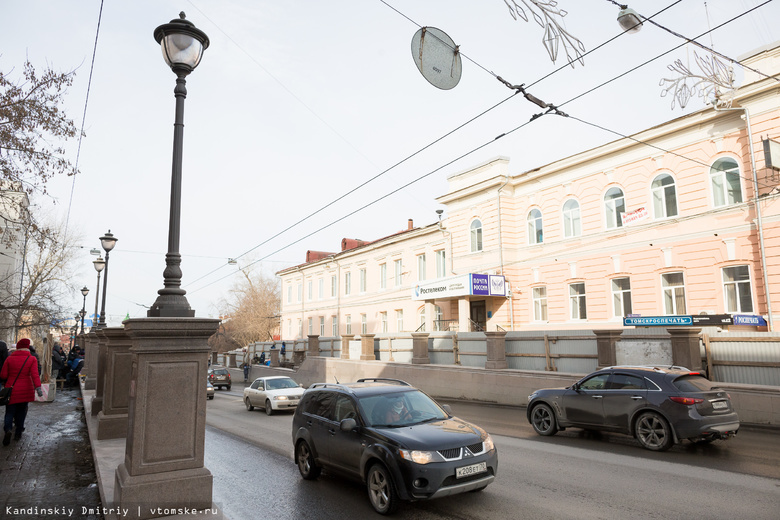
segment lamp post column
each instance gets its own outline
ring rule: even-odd
[[[183,142],[184,128],[184,103],[187,94],[186,85],[186,77],[190,71],[183,67],[174,67],[177,78],[174,93],[176,100],[173,149],[169,225],[168,250],[166,257],[166,267],[163,273],[164,279],[164,288],[158,291],[158,297],[148,312],[148,317],[193,317],[195,313],[190,307],[185,295],[186,291],[181,288],[182,271],[181,266],[181,256],[179,251],[180,235],[180,226]]]
[[[85,390],[95,390],[97,385],[98,363],[98,347],[97,330],[99,329],[98,316],[98,308],[100,292],[100,279],[102,270],[105,268],[105,261],[101,256],[92,262],[97,274],[97,284],[95,298],[95,309],[93,317],[92,326],[89,335],[87,335],[85,343],[85,361],[84,370],[86,370]]]

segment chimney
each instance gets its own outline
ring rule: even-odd
[[[408,230],[412,230],[414,227],[413,223],[413,219],[409,218],[411,219],[408,219]]]

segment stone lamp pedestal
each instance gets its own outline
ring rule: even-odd
[[[154,317],[125,320],[125,330],[131,339],[132,366],[128,411],[128,432],[124,462],[116,468],[115,479],[114,506],[128,509],[132,519],[145,519],[160,516],[159,509],[186,508],[200,510],[212,507],[212,474],[204,465],[206,402],[205,386],[210,348],[206,340],[218,330],[219,319]]]

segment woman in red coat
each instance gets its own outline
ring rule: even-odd
[[[16,350],[10,354],[0,370],[0,378],[5,386],[13,386],[10,402],[6,406],[4,422],[4,434],[2,443],[5,447],[10,443],[12,426],[16,425],[14,439],[19,440],[24,430],[24,423],[28,408],[28,403],[34,401],[34,394],[42,395],[41,382],[38,373],[38,363],[35,357],[29,351],[30,339],[20,339],[16,346]]]

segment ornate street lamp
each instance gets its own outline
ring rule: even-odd
[[[89,292],[89,290],[85,285],[81,290],[81,292],[83,296],[83,303],[82,308],[80,312],[81,318],[81,330],[80,334],[84,335],[84,319],[86,312],[85,308],[86,302],[86,297]]]
[[[101,308],[99,320],[99,328],[105,328],[106,324],[105,317],[105,310],[107,289],[108,273],[109,253],[114,247],[118,239],[113,236],[109,231],[102,237],[100,237],[101,245],[106,253],[105,262],[105,274],[103,282],[103,288]]]
[[[100,274],[105,267],[106,263],[101,256],[97,259],[92,262],[97,273],[97,285],[95,297],[95,308],[93,320],[93,324],[92,329],[96,330],[100,327],[96,321],[98,318],[98,307],[100,291]]]
[[[158,298],[147,313],[148,317],[190,317],[194,316],[185,295],[186,291],[181,288],[181,256],[179,252],[182,168],[183,131],[184,127],[184,101],[187,95],[185,78],[198,66],[205,50],[209,45],[209,39],[204,32],[196,28],[192,22],[186,20],[184,12],[180,12],[180,18],[157,27],[154,32],[154,38],[161,47],[164,59],[177,77],[174,93],[176,100],[172,170],[168,248],[166,259],[166,267],[163,273],[164,279],[164,288],[158,291]]]

